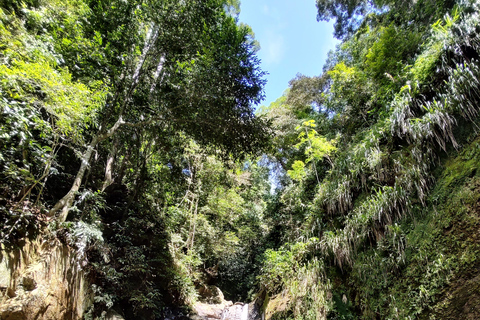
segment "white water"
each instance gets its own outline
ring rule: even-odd
[[[243,306],[241,315],[241,319],[239,320],[248,320],[248,310],[249,306],[246,302]]]
[[[224,310],[223,314],[222,315],[222,320],[248,320],[248,312],[249,306],[248,304],[245,304],[241,305],[234,305]]]
[[[224,310],[222,314],[222,319],[220,320],[226,320],[229,312],[228,313],[228,309],[227,309],[225,310]]]

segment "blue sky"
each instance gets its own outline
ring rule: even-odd
[[[265,89],[266,98],[262,104],[267,106],[281,96],[284,90],[288,88],[288,82],[298,73],[312,76],[321,74],[322,68],[329,50],[333,49],[338,42],[333,38],[333,22],[316,22],[315,0],[241,0],[241,12],[238,20],[251,26],[255,34],[255,38],[259,41],[261,48],[257,55],[262,61],[261,68],[269,73],[266,78],[268,82]]]

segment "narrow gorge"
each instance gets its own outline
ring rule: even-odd
[[[329,21],[337,46],[311,65],[324,65],[317,75],[292,74],[282,96],[265,106],[269,61],[260,61],[261,46],[252,27],[242,22],[240,0],[0,0],[0,320],[263,320],[480,319],[480,1],[474,0],[308,0],[318,21]],[[259,13],[272,17],[282,10],[293,17],[301,5],[282,1],[258,2]],[[309,49],[316,40],[307,29],[294,37],[306,42]],[[282,66],[301,60],[300,47],[290,41],[298,56]]]

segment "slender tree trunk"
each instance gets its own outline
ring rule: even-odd
[[[151,95],[154,91],[156,87],[158,79],[161,83],[163,77],[162,72],[165,61],[165,55],[161,55],[161,56],[159,59],[159,60],[154,76],[154,80],[150,88],[150,93]],[[162,75],[162,78],[159,79],[160,75]]]
[[[198,205],[201,193],[202,187],[202,181],[200,178],[196,179],[196,172],[200,172],[203,168],[203,163],[200,163],[200,167],[198,164],[199,159],[194,157],[195,161],[193,167],[193,172],[189,162],[189,168],[192,175],[192,182],[194,186],[195,193],[193,193],[193,197],[191,201],[191,206],[190,210],[192,214],[190,224],[189,241],[187,241],[187,248],[193,250],[196,231],[196,226],[198,209]]]
[[[313,160],[312,162],[316,178],[318,184],[320,184],[320,182],[317,170],[316,163],[316,159],[311,159]],[[311,139],[308,139],[309,145],[311,149],[313,149],[312,144],[310,140]],[[306,128],[305,129],[307,139],[308,137],[308,132]]]
[[[197,213],[198,209],[199,195],[197,195],[195,202],[195,208],[193,214],[193,223],[191,240],[190,249],[192,249],[194,245],[194,241],[195,237],[196,227]]]
[[[119,115],[117,121],[109,130],[104,133],[99,132],[91,141],[81,158],[81,164],[71,188],[65,196],[55,204],[55,205],[49,212],[48,216],[55,216],[58,212],[58,221],[63,222],[65,221],[76,194],[81,186],[83,178],[88,167],[89,166],[91,157],[96,146],[102,141],[112,136],[117,131],[119,127],[125,124],[122,117],[127,105],[130,100],[132,95],[140,81],[148,54],[153,47],[158,37],[158,26],[152,26],[147,35],[142,53],[137,64],[133,74],[131,84],[126,92],[120,108]],[[164,60],[161,59],[155,74],[160,75]]]
[[[52,216],[59,212],[58,221],[63,222],[67,219],[68,212],[73,202],[75,195],[78,191],[81,185],[82,180],[85,173],[88,167],[90,160],[92,154],[94,149],[98,142],[98,136],[96,136],[91,142],[82,156],[81,161],[81,165],[79,171],[78,171],[73,184],[71,188],[67,194],[59,201],[56,204],[49,212],[49,216]]]
[[[147,144],[144,149],[143,154],[140,150],[139,158],[141,158],[142,163],[138,173],[135,179],[135,186],[133,195],[129,203],[129,207],[133,203],[138,201],[138,197],[144,191],[145,182],[148,177],[148,171],[147,167],[148,161],[148,153],[152,146],[153,140],[149,140]],[[142,145],[142,139],[143,138],[139,137],[140,145]]]
[[[125,155],[124,155],[122,160],[117,178],[117,183],[118,183],[122,184],[125,173],[127,163],[129,160],[130,154],[131,153],[127,150]]]
[[[88,167],[94,150],[98,143],[112,136],[121,125],[125,124],[121,116],[120,116],[115,125],[106,132],[102,134],[99,134],[93,138],[81,158],[81,164],[76,176],[73,184],[71,188],[67,194],[59,201],[56,204],[49,212],[48,216],[53,216],[59,212],[58,221],[63,222],[66,220],[69,210],[73,202],[75,195],[78,191],[81,185],[83,178]]]
[[[112,149],[108,157],[105,170],[105,176],[103,185],[101,191],[103,192],[109,186],[113,183],[112,173],[113,169],[114,161],[116,156],[118,145],[118,138],[117,135],[114,139],[114,143],[113,144]]]

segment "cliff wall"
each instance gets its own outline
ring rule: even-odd
[[[32,319],[45,320],[61,319],[70,320],[81,319],[86,309],[92,304],[93,296],[81,265],[74,250],[56,239],[44,240],[49,237],[40,237],[34,241],[26,241],[22,247],[15,250],[6,250],[3,246],[0,251],[0,320],[28,320]]]

